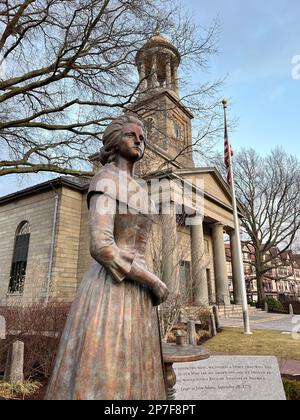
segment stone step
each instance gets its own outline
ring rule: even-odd
[[[243,315],[242,305],[232,305],[230,306],[225,307],[220,306],[219,309],[219,316],[221,319],[235,317],[242,317]],[[248,307],[248,311],[249,315],[254,315],[261,312],[261,310],[254,307]]]
[[[243,317],[243,314],[242,305],[227,305],[229,306],[220,305],[218,309],[220,319]],[[187,322],[188,319],[193,319],[193,313],[198,311],[200,307],[186,307],[184,311],[184,313],[182,313],[181,320],[183,322]],[[249,315],[253,315],[261,312],[261,310],[254,307],[248,306],[249,314]],[[212,310],[212,305],[210,308],[211,312]]]

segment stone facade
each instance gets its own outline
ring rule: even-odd
[[[55,194],[52,190],[18,198],[7,201],[0,205],[0,234],[1,238],[0,257],[0,303],[3,304],[17,303],[20,299],[30,300],[36,296],[45,298],[46,294],[48,270],[49,270],[49,261],[51,250],[51,243],[53,222],[55,206]],[[30,226],[30,240],[28,256],[28,261],[24,291],[22,296],[8,294],[11,267],[17,228],[24,221],[28,221]]]
[[[59,300],[63,300],[72,301],[76,292],[79,281],[78,276],[78,270],[80,243],[83,200],[83,194],[79,191],[74,190],[64,187],[61,190],[55,245],[55,252],[50,291],[52,296],[54,296]]]
[[[76,292],[79,281],[77,275],[81,276],[79,264],[84,259],[79,259],[80,239],[82,225],[81,220],[84,196],[80,186],[76,185],[64,184],[63,180],[58,179],[0,199],[0,235],[2,243],[0,254],[0,304],[14,304],[47,299],[47,295],[56,299],[66,301],[72,301]],[[28,222],[30,227],[30,235],[25,282],[23,293],[9,293],[10,274],[14,250],[15,238],[18,227],[24,221]]]

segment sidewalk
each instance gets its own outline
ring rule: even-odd
[[[299,380],[300,382],[300,361],[283,359],[278,358],[278,361],[280,369],[281,375],[286,377],[289,379]]]
[[[277,314],[267,313],[262,311],[262,312],[254,315],[250,315],[250,327],[253,329],[266,329],[287,332],[292,332],[295,327],[294,319],[297,319],[297,316],[294,316],[282,314]],[[241,317],[222,319],[221,318],[220,323],[221,327],[243,328],[243,321]],[[299,322],[300,324],[300,317],[298,316]]]

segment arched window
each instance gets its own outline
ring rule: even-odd
[[[28,222],[24,220],[19,226],[16,232],[14,250],[11,269],[10,278],[9,289],[9,293],[18,293],[22,294],[24,289],[24,285],[26,274],[28,251],[29,247],[30,233],[30,226]]]

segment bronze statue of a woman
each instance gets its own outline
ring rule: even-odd
[[[131,194],[138,192],[143,201],[148,201],[148,195],[133,178],[135,162],[143,157],[145,146],[145,136],[142,123],[133,116],[122,116],[111,123],[107,128],[103,137],[104,146],[101,151],[101,162],[103,166],[91,181],[88,196],[90,239],[90,248],[93,261],[80,286],[69,315],[61,341],[53,373],[47,391],[46,400],[154,400],[166,398],[158,320],[155,306],[167,299],[168,291],[164,283],[157,277],[147,270],[145,262],[145,251],[151,225],[151,217],[137,209]]]

